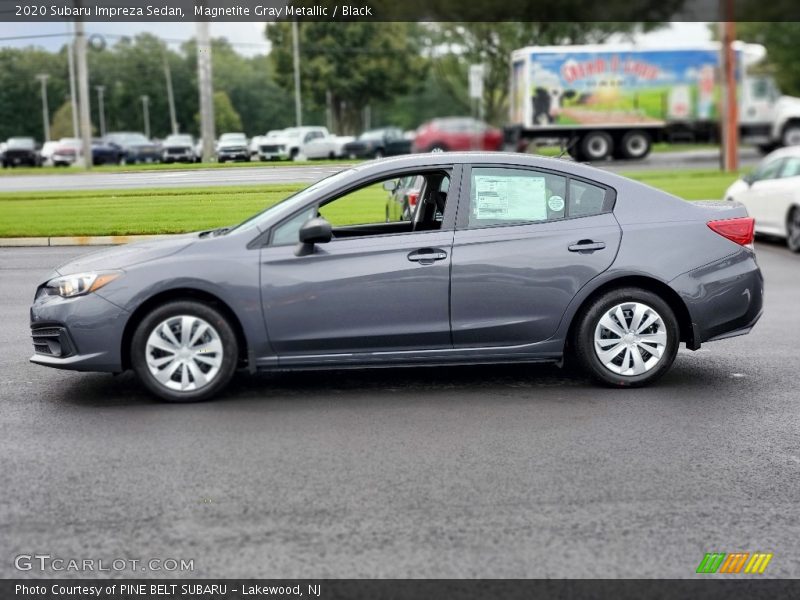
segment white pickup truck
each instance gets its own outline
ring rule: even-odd
[[[316,126],[291,127],[272,136],[268,135],[259,145],[257,155],[261,161],[275,160],[293,160],[302,154],[303,146],[317,139],[331,137],[327,128]]]

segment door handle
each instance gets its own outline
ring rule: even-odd
[[[408,261],[419,262],[420,264],[427,265],[432,264],[437,261],[447,258],[447,254],[444,250],[437,248],[424,248],[410,252],[407,256]]]
[[[577,242],[568,246],[568,250],[572,252],[589,253],[599,250],[603,250],[606,246],[604,242],[596,242],[592,240],[581,240]]]

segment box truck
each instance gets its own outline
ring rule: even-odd
[[[711,42],[678,48],[648,48],[631,44],[526,47],[513,52],[511,58],[510,123],[505,129],[505,148],[522,152],[536,139],[558,139],[575,159],[595,161],[609,158],[639,159],[646,156],[655,141],[713,141],[719,139],[721,87],[720,44]],[[768,151],[779,146],[800,144],[800,99],[782,96],[771,77],[758,69],[767,53],[762,45],[735,42],[734,47],[736,80],[741,141]]]

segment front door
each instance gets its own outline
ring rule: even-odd
[[[451,348],[449,313],[449,283],[455,207],[444,204],[444,214],[432,210],[411,220],[386,221],[385,207],[391,193],[380,181],[357,189],[329,203],[307,208],[275,229],[272,244],[261,250],[261,279],[263,311],[270,342],[281,364],[324,361],[326,355],[333,361],[348,360],[344,355]],[[318,212],[334,225],[334,240],[316,246],[313,254],[297,256],[297,232],[301,223]],[[441,189],[450,174],[426,173],[426,202],[442,201]]]

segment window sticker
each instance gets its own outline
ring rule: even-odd
[[[558,195],[552,195],[548,200],[548,205],[551,211],[556,212],[560,212],[564,210],[565,204],[564,198]]]
[[[476,196],[475,215],[477,219],[487,219],[517,221],[535,221],[547,219],[547,206],[545,177],[481,175],[475,175],[475,192]]]

